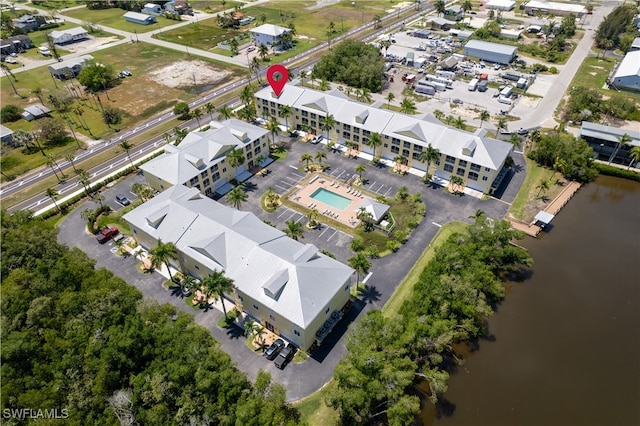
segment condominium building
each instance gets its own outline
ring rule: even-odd
[[[288,237],[281,231],[265,223],[252,213],[239,211],[219,203],[203,195],[198,189],[176,184],[122,217],[128,223],[138,243],[147,250],[155,248],[160,240],[174,243],[178,251],[178,259],[170,262],[185,274],[202,280],[214,271],[222,271],[234,281],[235,292],[226,296],[235,298],[236,304],[270,331],[282,336],[303,350],[319,345],[342,316],[342,311],[349,302],[353,269],[323,254],[313,244],[303,244]]]
[[[269,154],[267,130],[236,119],[230,119],[222,122],[211,121],[209,130],[189,133],[179,145],[168,144],[163,154],[141,166],[148,184],[157,191],[162,191],[176,185],[184,185],[196,188],[207,196],[223,195],[232,188],[230,181],[234,179],[241,183],[252,175],[246,170],[258,165],[260,158],[267,158]],[[245,160],[242,164],[232,167],[227,156],[233,149],[240,150]]]
[[[256,107],[258,115],[275,117],[282,122],[288,121],[289,125],[318,134],[322,131],[322,120],[330,114],[336,123],[330,131],[330,139],[340,144],[348,143],[356,150],[373,155],[374,148],[368,145],[369,137],[374,132],[381,134],[382,144],[375,149],[375,155],[390,161],[400,155],[407,159],[410,166],[426,172],[427,164],[420,161],[420,154],[430,145],[440,151],[440,158],[431,165],[429,171],[438,177],[448,180],[454,175],[463,178],[467,187],[485,193],[492,193],[500,184],[505,175],[505,163],[514,148],[512,144],[483,136],[485,131],[471,133],[447,126],[431,115],[411,116],[381,109],[376,104],[366,105],[350,99],[340,91],[323,92],[288,84],[278,98],[268,86],[256,93]],[[280,108],[284,105],[291,106],[291,115],[284,118]]]

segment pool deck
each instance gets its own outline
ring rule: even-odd
[[[322,174],[314,174],[310,179],[301,182],[297,190],[287,197],[293,202],[298,204],[307,209],[316,209],[319,214],[318,221],[324,217],[336,221],[349,227],[354,228],[358,226],[360,221],[357,217],[357,211],[363,200],[368,198],[373,199],[364,193],[360,187],[350,186],[341,181],[336,180]],[[319,188],[323,188],[351,200],[350,204],[343,210],[340,210],[330,205],[310,197]]]

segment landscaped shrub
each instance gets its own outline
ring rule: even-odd
[[[4,123],[7,122],[15,122],[21,118],[21,110],[17,106],[13,105],[7,105],[0,110],[0,122]]]
[[[621,169],[617,167],[611,166],[606,164],[596,163],[595,167],[599,172],[600,174],[617,177],[640,182],[640,173],[629,169]]]

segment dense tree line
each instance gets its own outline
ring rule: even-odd
[[[600,24],[595,34],[595,40],[598,47],[608,49],[618,47],[621,41],[621,37],[626,33],[633,34],[634,31],[632,22],[634,17],[638,12],[637,6],[630,4],[624,4],[615,8]]]
[[[583,139],[574,137],[574,136],[554,130],[546,133],[540,136],[539,140],[535,142],[534,148],[527,154],[529,158],[544,166],[551,168],[560,172],[568,179],[584,183],[592,181],[596,177],[598,173],[593,161],[595,153],[591,147]]]
[[[402,306],[398,315],[386,319],[379,311],[371,311],[357,323],[346,339],[349,352],[336,368],[334,376],[338,387],[326,401],[339,411],[342,424],[374,424],[411,425],[420,408],[416,385],[423,381],[429,384],[429,397],[435,404],[447,388],[448,375],[447,367],[457,360],[452,344],[476,338],[486,333],[486,318],[492,314],[495,306],[504,296],[503,280],[508,276],[531,264],[532,260],[524,249],[511,244],[511,240],[524,238],[523,234],[512,229],[506,221],[490,221],[479,210],[474,224],[463,234],[456,233],[435,251],[435,256],[422,272],[412,294]]]
[[[2,211],[1,319],[2,323],[1,408],[67,409],[69,417],[64,423],[73,425],[128,424],[177,425],[192,424],[245,425],[292,425],[298,423],[298,414],[285,403],[285,391],[280,385],[272,384],[269,373],[260,373],[254,386],[238,371],[208,332],[171,306],[144,301],[138,291],[105,269],[94,270],[94,261],[77,249],[70,249],[57,243],[55,231],[21,213],[10,216]]]
[[[377,48],[366,43],[352,40],[347,40],[337,45],[316,64],[311,77],[345,84],[355,88],[365,88],[372,92],[379,92],[382,87],[382,79],[384,71],[384,59]]]

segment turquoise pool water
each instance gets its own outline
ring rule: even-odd
[[[336,209],[340,210],[344,210],[350,205],[352,200],[350,199],[323,188],[319,188],[311,194],[310,197],[323,203],[331,206]]]

